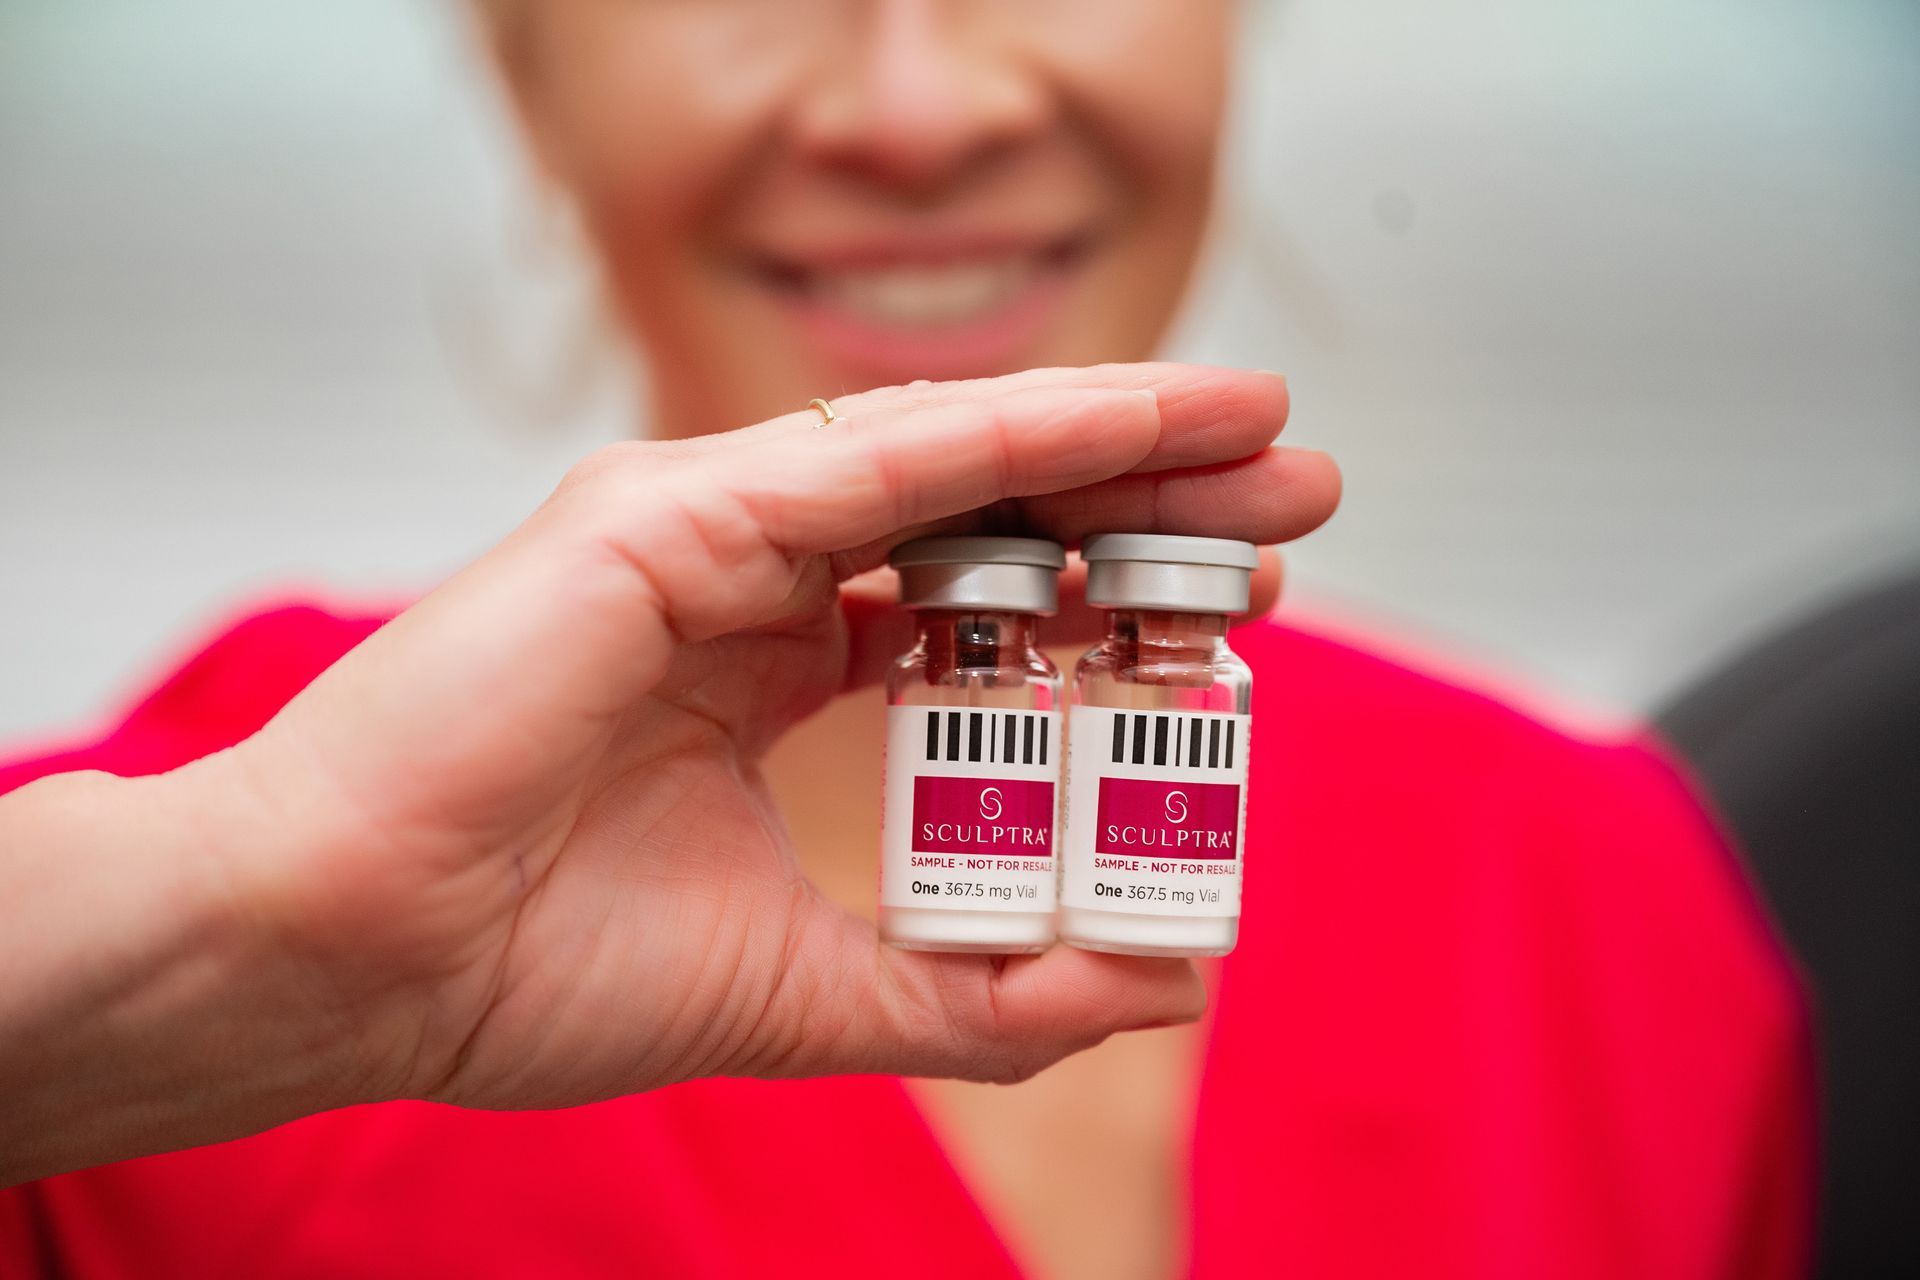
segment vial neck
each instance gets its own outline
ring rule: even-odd
[[[1034,615],[1000,611],[927,610],[916,611],[920,645],[934,662],[963,667],[1016,665],[1037,643],[1037,620]]]
[[[1142,647],[1160,650],[1192,650],[1211,653],[1224,644],[1229,622],[1225,615],[1162,611],[1121,609],[1110,612],[1108,639],[1128,647]]]

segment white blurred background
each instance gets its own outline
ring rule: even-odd
[[[1213,266],[1174,353],[1288,371],[1296,394],[1295,439],[1335,451],[1349,478],[1342,514],[1292,554],[1295,607],[1354,619],[1601,713],[1644,709],[1790,613],[1920,556],[1920,9],[1906,0],[1282,0],[1249,6],[1230,201]],[[575,394],[581,282],[539,249],[538,213],[452,0],[5,0],[0,5],[0,740],[86,727],[232,610],[304,591],[346,601],[421,589],[506,530],[580,453],[638,425],[617,369]]]

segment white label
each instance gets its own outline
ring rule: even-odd
[[[1237,917],[1240,913],[1249,715],[1135,710],[1075,705],[1071,710],[1067,806],[1060,899],[1065,906],[1152,915]]]
[[[1059,712],[917,706],[889,707],[884,790],[880,903],[889,907],[1051,912],[1055,905],[1055,837],[1061,728]]]

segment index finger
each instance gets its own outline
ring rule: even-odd
[[[1287,423],[1291,397],[1286,379],[1278,373],[1175,362],[1141,362],[1037,369],[991,378],[885,387],[834,398],[832,405],[837,416],[846,419],[976,401],[1010,392],[1037,389],[1110,389],[1151,391],[1175,428],[1164,435],[1134,469],[1144,471],[1194,466],[1246,456],[1271,444]],[[813,429],[821,423],[816,411],[809,408],[773,420],[764,426],[782,435]]]
[[[898,531],[1000,501],[1072,489],[1131,471],[1200,466],[1244,457],[1265,447],[1282,429],[1288,408],[1284,381],[1271,374],[1182,365],[1105,365],[1085,370],[1042,370],[1003,379],[886,389],[850,398],[839,421],[820,429],[816,418],[807,428],[719,437],[701,460],[723,488],[746,508],[768,537],[791,555],[850,549]]]

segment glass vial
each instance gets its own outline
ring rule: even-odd
[[[1037,620],[1057,609],[1057,577],[1066,560],[1061,546],[1044,540],[986,537],[927,538],[897,547],[889,560],[900,573],[902,605],[915,612],[916,643],[889,671],[879,922],[881,937],[895,946],[915,950],[1020,953],[1044,951],[1055,939],[1057,785],[1063,741],[1061,674],[1037,648]]]
[[[1238,936],[1250,719],[1251,671],[1226,643],[1229,616],[1246,613],[1257,550],[1246,542],[1192,537],[1112,534],[1087,539],[1081,554],[1089,565],[1088,600],[1108,611],[1108,635],[1077,663],[1072,692],[1059,932],[1062,940],[1081,948],[1138,955],[1217,956],[1232,951]]]

